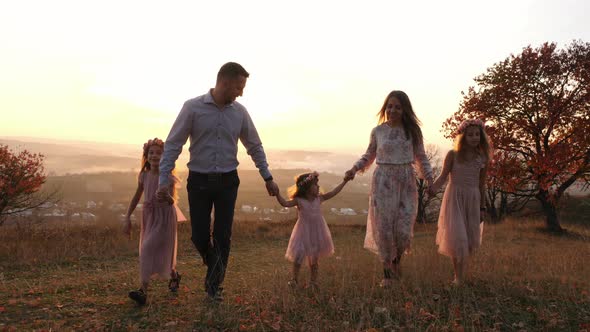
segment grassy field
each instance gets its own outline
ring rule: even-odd
[[[486,225],[482,247],[472,259],[471,282],[459,288],[450,286],[452,270],[449,260],[437,253],[434,243],[435,225],[417,225],[412,252],[402,261],[403,277],[393,288],[385,290],[378,287],[381,276],[380,265],[375,257],[362,248],[364,229],[358,226],[331,226],[336,249],[335,256],[320,261],[320,291],[312,292],[302,288],[291,292],[288,287],[289,265],[283,257],[293,222],[265,224],[254,221],[237,220],[234,229],[233,249],[225,285],[226,301],[219,305],[205,304],[202,284],[205,268],[199,263],[189,237],[189,224],[180,224],[178,269],[184,275],[178,295],[169,294],[165,281],[154,281],[148,305],[139,308],[127,298],[127,292],[138,286],[137,231],[132,242],[121,236],[118,225],[93,227],[71,225],[67,226],[13,228],[3,227],[0,234],[0,330],[95,330],[132,331],[136,330],[259,331],[447,331],[473,330],[478,331],[590,331],[590,228],[567,223],[568,233],[560,237],[538,231],[541,223],[535,220],[509,220],[500,225]],[[308,269],[303,269],[303,281],[308,278]]]

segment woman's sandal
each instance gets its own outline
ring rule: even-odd
[[[170,279],[169,284],[168,286],[171,292],[177,292],[177,291],[179,288],[181,279],[181,275],[177,272],[175,272],[175,276]]]
[[[379,285],[381,288],[386,289],[390,288],[393,284],[393,279],[389,278],[383,278]]]
[[[384,271],[384,277],[381,282],[380,285],[381,288],[389,288],[392,286],[393,282],[393,270],[389,268],[384,268],[383,273]]]

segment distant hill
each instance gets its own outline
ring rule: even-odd
[[[48,173],[53,175],[111,172],[123,172],[136,171],[140,167],[141,146],[126,144],[57,140],[21,137],[2,137],[0,143],[15,149],[26,149],[35,153],[42,153],[45,157],[45,166]],[[267,150],[266,152],[271,169],[312,169],[327,172],[342,173],[349,168],[359,155],[326,152],[295,150]],[[246,153],[244,147],[240,144],[238,152],[239,168],[246,170],[256,169],[254,164]],[[177,168],[181,171],[188,161],[188,143],[177,161]]]

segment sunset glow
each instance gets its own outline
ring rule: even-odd
[[[227,61],[239,61],[251,74],[241,101],[253,116],[266,148],[347,151],[357,154],[366,147],[370,130],[376,123],[375,115],[388,92],[396,88],[407,92],[423,125],[426,142],[450,146],[440,132],[441,122],[458,109],[462,91],[472,85],[472,78],[484,72],[488,67],[527,46],[551,41],[563,46],[575,39],[590,40],[590,23],[584,15],[590,11],[587,1],[546,1],[449,2],[423,1],[414,2],[382,1],[357,2],[339,1],[301,1],[294,3],[255,1],[192,2],[186,1],[151,3],[136,1],[81,2],[77,1],[22,1],[3,4],[0,11],[0,108],[2,112],[0,136],[26,136],[137,144],[152,136],[165,137],[184,101],[204,93],[214,85],[216,71]]]

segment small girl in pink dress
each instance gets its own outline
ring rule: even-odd
[[[296,206],[298,211],[298,219],[292,231],[285,257],[289,260],[293,262],[292,277],[288,284],[292,287],[296,286],[301,265],[306,258],[310,267],[311,275],[310,286],[317,290],[318,262],[319,257],[331,256],[334,252],[334,247],[329,229],[321,213],[320,203],[333,197],[341,191],[347,181],[343,180],[340,184],[331,191],[324,194],[320,192],[318,175],[317,171],[300,175],[295,178],[296,184],[289,188],[289,194],[290,200],[286,201],[279,192],[276,197],[278,202],[284,207],[292,207]]]
[[[450,175],[449,183],[446,187],[440,209],[436,239],[436,243],[441,254],[451,257],[454,268],[454,277],[453,284],[458,285],[463,283],[468,257],[474,250],[480,246],[482,229],[481,218],[485,209],[485,197],[484,193],[487,165],[491,158],[491,147],[482,120],[464,120],[457,130],[455,139],[456,143],[455,150],[448,151],[441,174],[429,190],[431,195],[437,192]]]
[[[165,142],[157,138],[144,143],[141,168],[138,178],[138,187],[131,201],[125,218],[124,233],[130,236],[131,232],[131,222],[130,217],[142,196],[144,197],[139,245],[141,287],[129,293],[129,297],[141,305],[145,304],[147,299],[147,292],[150,278],[155,274],[165,278],[170,277],[169,288],[172,292],[176,292],[179,286],[181,276],[176,270],[177,240],[177,221],[187,220],[175,204],[175,184],[178,180],[174,176],[169,192],[172,193],[165,202],[159,202],[156,197],[156,192],[158,187],[159,165]]]

